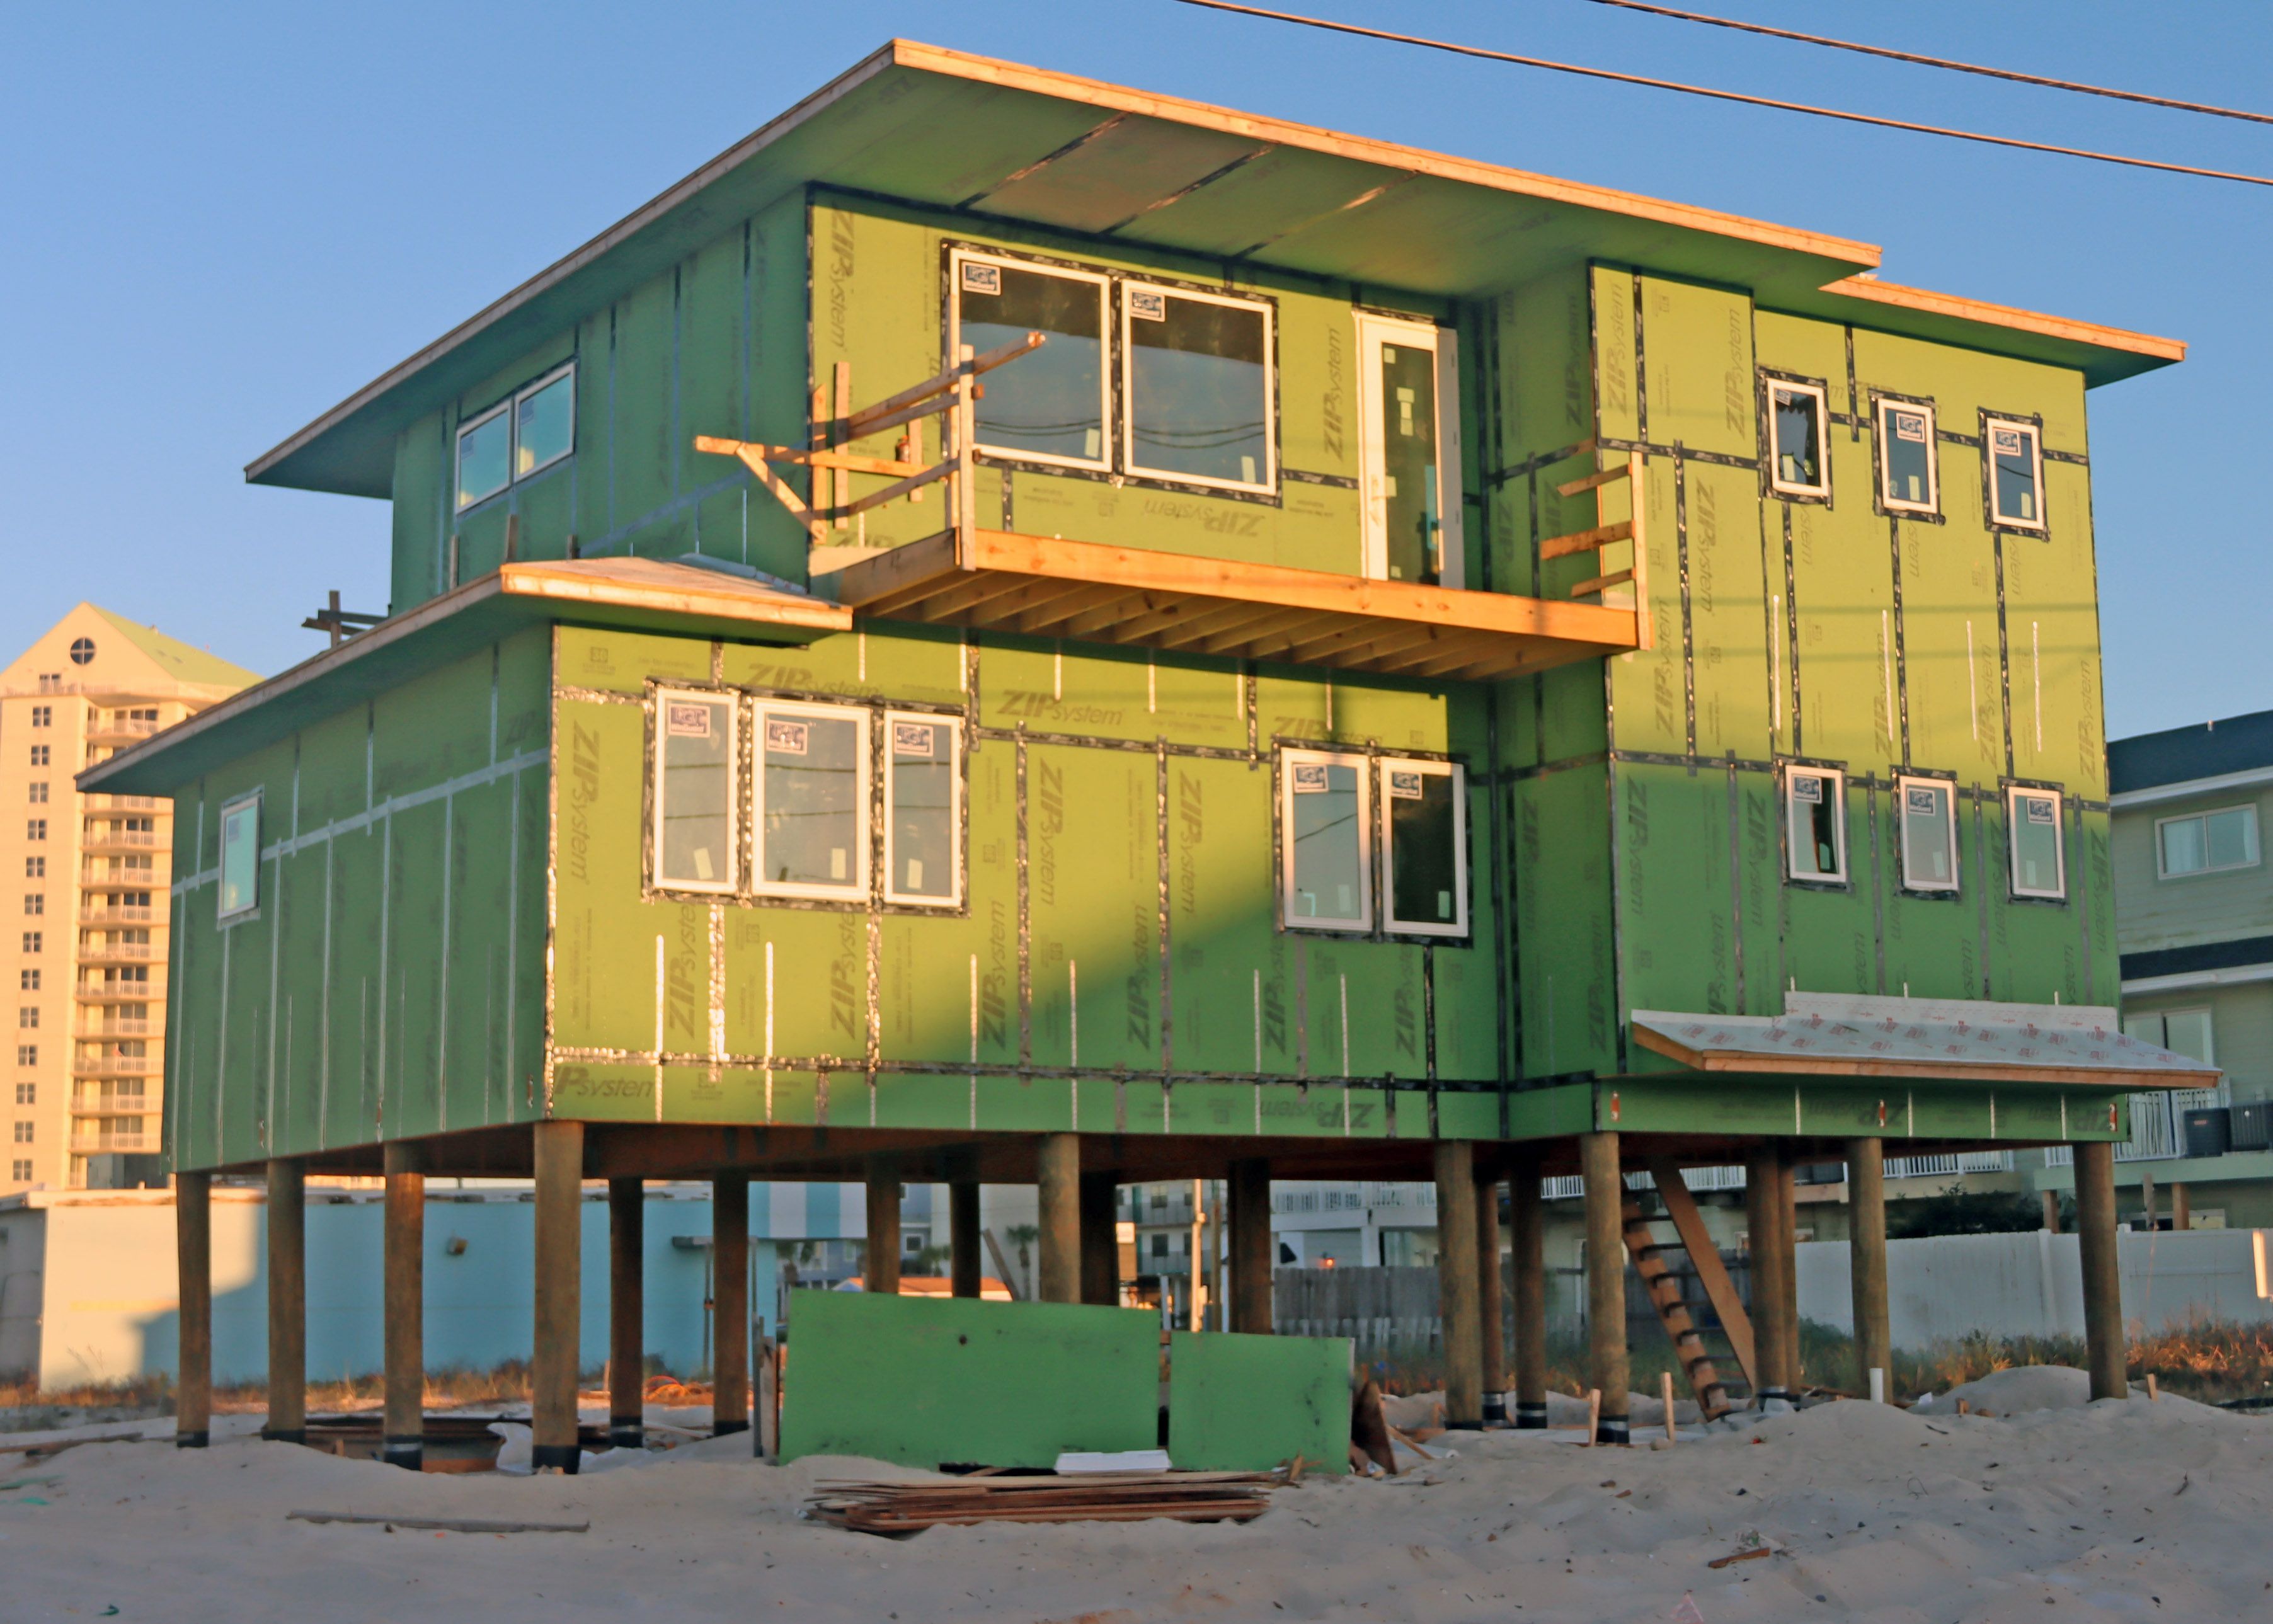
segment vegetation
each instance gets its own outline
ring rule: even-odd
[[[1887,1203],[1887,1231],[1890,1240],[1937,1236],[2031,1231],[2044,1227],[2041,1198],[2028,1193],[1969,1191],[1954,1181],[1937,1195],[1914,1198]]]

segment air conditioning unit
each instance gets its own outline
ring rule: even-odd
[[[2191,1158],[2218,1156],[2228,1153],[2231,1148],[2230,1110],[2226,1107],[2206,1107],[2187,1111],[2184,1114],[2184,1140],[2187,1156]]]
[[[2273,1148],[2273,1101],[2258,1101],[2233,1105],[2230,1111],[2230,1147],[2234,1151],[2254,1150],[2262,1151]]]

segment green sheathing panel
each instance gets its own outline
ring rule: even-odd
[[[1173,1466],[1186,1471],[1264,1471],[1300,1456],[1305,1468],[1331,1475],[1347,1471],[1351,1433],[1352,1345],[1349,1339],[1178,1332],[1170,1336],[1168,1451]]]
[[[1512,787],[1513,933],[1519,950],[1522,1074],[1529,1078],[1619,1069],[1614,932],[1610,901],[1609,797],[1608,769],[1598,762],[1518,778]]]
[[[192,1169],[370,1144],[379,1140],[529,1118],[542,1064],[549,632],[536,628],[428,674],[368,705],[341,712],[178,790],[167,1135],[176,1166]],[[222,926],[215,918],[220,810],[254,791],[262,798],[258,908]]]
[[[781,1457],[785,1462],[816,1454],[866,1456],[918,1467],[969,1464],[1047,1469],[1066,1451],[1119,1452],[1155,1447],[1158,1435],[1159,1326],[1150,1311],[1042,1303],[1008,1304],[816,1291],[798,1294],[783,1395]]]
[[[1594,1087],[1594,1126],[1634,1134],[1729,1134],[1813,1138],[1883,1137],[1891,1155],[1903,1140],[2032,1142],[2120,1139],[2129,1133],[2127,1094],[2055,1086],[1929,1083],[1894,1079],[1754,1078],[1692,1074],[1675,1078],[1630,1078]]]

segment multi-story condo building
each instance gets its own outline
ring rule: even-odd
[[[78,792],[74,774],[259,680],[254,673],[88,603],[79,603],[0,674],[0,872],[9,928],[0,934],[0,991],[11,997],[6,1142],[0,1154],[0,1195],[26,1188],[114,1188],[163,1177],[157,1126],[161,1107],[169,933],[166,900],[172,876],[171,802],[159,796]]]

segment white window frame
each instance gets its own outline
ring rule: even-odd
[[[1984,413],[1982,423],[1982,452],[1986,484],[1985,503],[1991,525],[2042,534],[2047,531],[2047,505],[2044,483],[2043,432],[2041,425],[2031,420]],[[1992,434],[1999,427],[2023,431],[2030,437],[2032,468],[2037,512],[2034,520],[2010,516],[1999,512]]]
[[[955,910],[963,905],[964,885],[964,797],[962,722],[958,715],[932,712],[886,710],[882,717],[884,730],[882,827],[884,834],[885,901],[892,905]],[[949,736],[950,866],[951,890],[944,896],[913,894],[900,890],[896,884],[900,870],[896,846],[896,827],[893,818],[896,755],[892,745],[893,728],[903,722],[942,729]]]
[[[1123,469],[1130,476],[1192,486],[1250,494],[1272,494],[1278,490],[1280,450],[1275,358],[1276,307],[1271,301],[1215,293],[1142,279],[1122,279],[1118,290],[1118,337],[1124,383],[1120,393],[1120,447]],[[1257,311],[1263,316],[1264,460],[1262,479],[1252,483],[1144,467],[1137,462],[1135,450],[1136,390],[1134,383],[1133,296],[1141,291],[1157,292],[1167,297]]]
[[[960,316],[963,268],[967,262],[1091,283],[1097,290],[1099,350],[1099,455],[1094,459],[1076,458],[1020,448],[989,445],[980,439],[974,449],[989,456],[1022,462],[1111,472],[1114,434],[1112,387],[1114,312],[1111,277],[1106,273],[961,248],[950,249],[947,320],[949,363],[961,353]]]
[[[262,791],[256,790],[225,802],[220,810],[218,824],[220,836],[214,874],[216,894],[217,923],[223,924],[257,913],[259,902],[260,832]],[[234,813],[249,809],[253,820],[253,859],[247,901],[235,909],[221,908],[221,902],[226,893],[225,876],[229,842],[229,823]]]
[[[454,440],[453,485],[454,513],[461,514],[489,501],[573,456],[577,438],[577,413],[574,378],[577,363],[571,359],[511,393],[497,404],[460,423]],[[514,471],[519,451],[519,408],[522,400],[565,377],[569,378],[570,426],[567,448],[522,473]],[[502,483],[477,496],[461,500],[456,498],[461,485],[463,444],[466,437],[502,414],[506,419],[506,476]]]
[[[514,393],[510,401],[514,417],[507,464],[513,483],[526,481],[574,455],[576,439],[576,406],[574,377],[576,363],[573,360],[557,367]],[[520,444],[519,431],[520,407],[525,400],[565,378],[570,379],[568,389],[569,408],[569,436],[566,448],[525,471],[513,471],[519,460]]]
[[[1279,752],[1279,814],[1280,854],[1279,913],[1284,928],[1344,934],[1371,934],[1374,924],[1375,836],[1373,817],[1368,804],[1373,777],[1369,757],[1362,753],[1287,748]],[[1356,825],[1359,843],[1358,915],[1355,918],[1297,916],[1292,906],[1295,894],[1295,841],[1293,812],[1296,767],[1315,764],[1353,767],[1359,790]]]
[[[752,700],[751,740],[747,800],[753,871],[749,894],[847,902],[865,902],[872,893],[870,870],[874,809],[872,766],[874,712],[866,706],[821,704],[761,699]],[[765,723],[768,716],[804,716],[832,721],[851,718],[859,725],[856,755],[857,785],[854,798],[859,825],[853,846],[852,874],[844,884],[774,881],[766,879],[764,834]]]
[[[1363,521],[1363,573],[1370,579],[1387,579],[1387,530],[1384,455],[1385,406],[1373,360],[1374,347],[1382,341],[1429,351],[1434,358],[1440,520],[1440,583],[1448,589],[1465,587],[1464,508],[1456,333],[1434,324],[1356,311],[1361,430],[1361,486]]]
[[[1888,513],[1934,516],[1939,515],[1938,414],[1932,404],[1880,395],[1874,403],[1875,427],[1878,438],[1878,475],[1880,504]],[[1920,503],[1894,494],[1889,438],[1892,430],[1888,415],[1894,410],[1923,415],[1926,422],[1927,470],[1926,496]]]
[[[1776,495],[1829,501],[1831,494],[1830,419],[1827,386],[1822,384],[1768,376],[1763,378],[1767,438],[1765,449],[1770,489]],[[1779,390],[1805,394],[1815,400],[1819,423],[1819,484],[1811,485],[1782,478],[1775,436],[1775,392]]]
[[[2244,801],[2156,819],[2155,840],[2158,879],[2184,881],[2219,873],[2228,873],[2259,866],[2262,862],[2262,823],[2255,803]],[[2213,864],[2208,863],[2207,819],[2220,813],[2237,811],[2247,812],[2250,819],[2252,856],[2239,864]],[[2173,872],[2166,867],[2164,830],[2172,824],[2201,820],[2204,825],[2202,845],[2206,864],[2200,869]]]
[[[650,765],[649,876],[656,890],[732,895],[739,891],[740,805],[743,775],[740,770],[740,707],[735,695],[714,690],[657,687],[651,715],[655,728]],[[669,703],[675,699],[712,706],[724,704],[726,709],[728,798],[725,878],[709,881],[664,877],[663,866],[664,836],[667,805],[664,771]]]
[[[2007,860],[2013,897],[2066,901],[2065,798],[2061,790],[2019,785],[2007,787],[2006,796],[2007,823]],[[2020,804],[2022,797],[2052,800],[2054,817],[2056,886],[2050,889],[2027,887],[2022,882],[2014,833],[2019,827],[2022,814]]]
[[[453,486],[455,513],[463,513],[509,490],[514,483],[512,470],[514,427],[511,418],[514,402],[511,397],[459,424],[454,444]],[[500,415],[506,418],[506,452],[504,477],[500,483],[477,495],[467,496],[463,489],[463,452],[465,438]]]
[[[1789,764],[1784,767],[1782,796],[1784,810],[1787,879],[1797,883],[1845,886],[1851,883],[1844,804],[1845,770],[1803,764]],[[1801,873],[1796,870],[1797,839],[1794,834],[1800,823],[1795,809],[1794,780],[1804,775],[1828,782],[1834,812],[1833,824],[1838,869],[1833,873]]]
[[[1896,854],[1902,889],[1915,893],[1942,894],[1960,892],[1962,875],[1957,803],[1958,785],[1951,780],[1919,775],[1895,777]],[[1949,811],[1947,831],[1950,879],[1947,881],[1913,879],[1908,869],[1907,807],[1902,803],[1911,786],[1932,787],[1947,797]]]
[[[1377,758],[1373,786],[1381,872],[1381,907],[1385,935],[1465,939],[1470,932],[1467,789],[1464,767],[1459,763],[1437,760],[1384,756]],[[1395,844],[1392,834],[1390,773],[1393,771],[1450,777],[1453,782],[1454,921],[1402,921],[1395,914]]]

